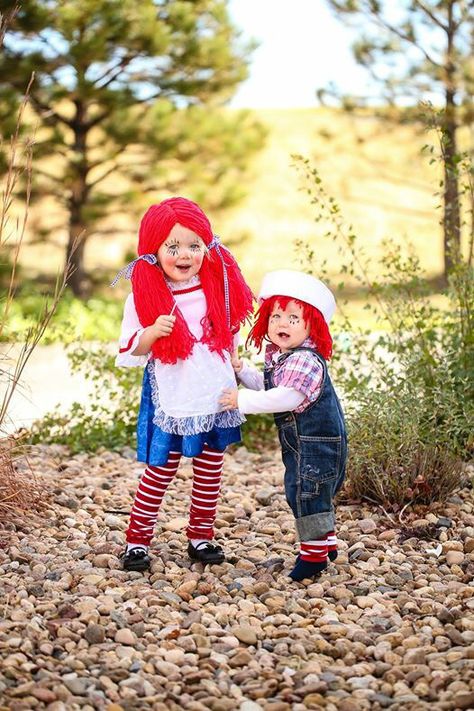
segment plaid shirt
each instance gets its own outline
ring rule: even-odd
[[[265,353],[265,368],[273,367],[273,379],[275,386],[281,386],[294,389],[306,396],[301,404],[293,411],[299,413],[304,411],[310,404],[318,399],[322,388],[324,371],[320,362],[311,351],[297,351],[288,356],[279,367],[278,360],[282,353],[275,344],[268,344]],[[315,348],[312,342],[308,337],[301,345],[305,347]]]

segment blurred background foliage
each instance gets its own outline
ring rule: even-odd
[[[65,442],[74,450],[132,446],[141,372],[115,369],[111,341],[116,341],[127,284],[122,282],[114,292],[108,286],[115,272],[134,256],[138,221],[147,205],[177,192],[197,200],[209,212],[215,229],[236,256],[251,286],[257,291],[263,272],[284,266],[308,270],[332,284],[340,306],[333,326],[337,349],[331,370],[347,406],[352,445],[348,492],[394,506],[444,497],[462,478],[462,462],[472,457],[473,390],[472,271],[474,230],[472,11],[464,0],[423,1],[386,2],[327,0],[338,19],[364,28],[353,47],[354,59],[371,73],[378,96],[346,96],[334,87],[319,87],[320,106],[309,109],[242,111],[228,108],[228,101],[248,73],[255,45],[232,24],[226,0],[63,1],[26,0],[22,3],[0,2],[5,37],[0,63],[1,166],[11,172],[13,132],[31,149],[32,171],[25,170],[20,150],[13,155],[19,181],[5,206],[0,261],[0,286],[12,285],[14,297],[4,314],[3,341],[23,341],[42,314],[59,267],[66,262],[75,269],[44,334],[43,343],[68,343],[72,367],[90,381],[94,392],[88,403],[78,402],[67,415],[55,411],[33,426],[32,440]],[[249,418],[244,434],[246,446],[264,446],[275,440],[270,417]],[[21,256],[16,258],[17,226],[27,204],[28,217]],[[29,83],[28,101],[18,125],[17,114]]]
[[[229,18],[226,2],[215,0],[192,2],[89,0],[48,1],[27,0],[21,3],[0,2],[0,11],[9,15],[0,62],[0,115],[8,131],[8,117],[14,116],[26,86],[34,73],[29,95],[30,115],[22,130],[35,133],[35,168],[32,197],[57,208],[56,223],[53,228],[51,211],[34,236],[46,246],[54,231],[60,231],[67,260],[72,256],[74,271],[68,283],[75,296],[87,297],[91,287],[84,261],[85,246],[93,235],[98,239],[104,230],[117,231],[117,211],[135,223],[144,207],[170,192],[175,193],[184,187],[208,209],[231,205],[242,195],[239,186],[248,158],[263,144],[264,128],[247,112],[228,112],[223,105],[247,75],[253,44],[242,40]],[[79,234],[83,239],[73,252],[71,248]]]

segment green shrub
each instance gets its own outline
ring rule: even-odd
[[[272,448],[279,447],[276,427],[274,421],[273,415],[269,414],[262,414],[258,415],[246,415],[246,421],[242,426],[242,440],[241,444],[245,446],[249,451],[259,451],[269,447]]]
[[[60,302],[53,317],[49,328],[42,341],[43,345],[55,342],[70,343],[77,341],[95,341],[108,342],[117,338],[117,326],[122,316],[123,304],[118,300],[95,297],[82,301],[73,296],[71,292],[67,291]],[[32,286],[28,285],[17,292],[10,308],[6,325],[1,336],[2,341],[22,341],[44,307],[45,296]]]
[[[437,306],[430,300],[427,280],[423,280],[418,262],[413,259],[403,260],[399,254],[395,259],[393,252],[382,258],[381,266],[386,265],[389,258],[392,271],[386,273],[388,281],[375,287],[379,300],[374,309],[384,308],[383,318],[388,325],[386,330],[371,334],[354,332],[351,352],[337,356],[333,367],[337,380],[347,394],[351,416],[357,420],[364,408],[378,418],[378,411],[384,407],[385,418],[390,418],[390,408],[398,408],[398,400],[405,406],[407,420],[413,419],[412,425],[421,443],[441,448],[466,460],[473,455],[472,423],[474,416],[474,344],[472,327],[474,296],[474,272],[468,265],[459,265],[453,274],[442,306]]]
[[[357,498],[363,497],[381,503],[386,507],[398,508],[413,501],[426,504],[443,499],[460,484],[462,473],[460,459],[433,436],[433,432],[425,404],[407,384],[395,394],[375,388],[359,393],[358,407],[351,408],[348,420],[350,449],[349,474],[346,489],[350,496]]]
[[[472,266],[472,244],[468,250],[468,259],[458,257],[442,299],[433,299],[432,288],[415,255],[403,255],[400,248],[385,244],[383,255],[375,269],[366,257],[352,228],[346,226],[337,202],[326,193],[320,176],[306,159],[295,157],[305,179],[305,188],[316,211],[315,221],[326,226],[325,238],[332,239],[343,261],[342,274],[358,284],[368,297],[366,307],[376,328],[355,328],[345,313],[344,303],[340,304],[339,317],[343,332],[350,335],[350,348],[336,349],[330,369],[336,385],[343,393],[350,434],[348,488],[353,495],[362,496],[395,508],[414,501],[428,502],[445,498],[461,482],[462,460],[472,458],[474,451],[473,423],[474,419],[474,272]],[[317,264],[314,252],[308,244],[298,243],[303,268],[330,282],[325,265]],[[464,155],[457,164],[465,169],[463,186],[472,186],[472,166]],[[374,271],[378,279],[370,277]]]

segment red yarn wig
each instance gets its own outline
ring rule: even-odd
[[[328,326],[321,312],[316,308],[307,303],[292,297],[275,295],[268,298],[263,301],[256,315],[256,319],[254,325],[250,331],[247,339],[247,343],[254,344],[260,353],[264,342],[269,340],[267,335],[269,318],[276,305],[285,310],[289,302],[293,301],[303,309],[303,318],[306,325],[310,328],[309,337],[314,344],[317,351],[326,361],[331,359],[332,353],[332,338],[330,334]]]
[[[230,329],[227,322],[224,295],[224,276],[222,260],[214,247],[204,258],[199,274],[200,280],[206,297],[207,307],[203,339],[212,351],[220,353],[231,349],[233,334],[252,313],[253,296],[235,260],[227,249],[220,244],[221,253],[225,261],[229,286],[230,308]],[[209,220],[197,204],[186,198],[173,197],[151,206],[142,218],[139,231],[138,255],[156,254],[176,223],[195,232],[208,247],[214,237]],[[161,314],[169,314],[174,304],[173,296],[165,280],[163,271],[159,265],[152,265],[143,260],[135,263],[132,275],[132,286],[135,305],[139,319],[143,327],[151,326]],[[172,333],[168,336],[157,339],[152,347],[153,356],[164,363],[174,363],[179,359],[186,359],[191,353],[195,340],[178,308],[175,312],[177,318]]]

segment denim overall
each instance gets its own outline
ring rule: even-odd
[[[275,372],[292,353],[302,350],[310,350],[323,366],[323,383],[319,397],[302,412],[282,412],[274,415],[282,450],[282,458],[285,468],[285,476],[284,480],[286,499],[295,516],[297,533],[300,541],[319,540],[335,528],[335,520],[333,500],[344,480],[347,455],[347,436],[343,412],[328,373],[326,362],[314,349],[300,346],[281,356],[275,364],[264,371],[265,390],[275,387],[273,377]]]

